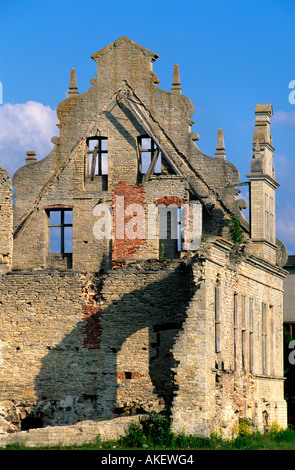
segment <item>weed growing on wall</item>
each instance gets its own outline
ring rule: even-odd
[[[161,243],[159,249],[159,261],[163,263],[163,261],[164,263],[166,259],[165,256],[165,247],[163,243]]]
[[[153,412],[142,420],[141,424],[137,423],[131,423],[128,428],[126,434],[120,440],[120,444],[127,447],[136,448],[145,446],[148,447],[160,447],[168,444],[172,442],[171,421],[166,412],[160,413]]]
[[[240,222],[238,218],[232,214],[230,218],[226,223],[227,226],[229,230],[229,235],[231,240],[235,245],[239,245],[243,242],[244,238],[244,234]]]

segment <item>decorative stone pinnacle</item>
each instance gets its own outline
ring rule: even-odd
[[[218,158],[224,159],[224,161],[226,157],[224,140],[223,131],[222,129],[218,129],[217,137],[216,150],[215,156]]]
[[[69,87],[68,96],[76,95],[79,94],[78,91],[77,83],[76,74],[75,68],[72,68],[71,71],[70,78],[70,82]]]
[[[260,143],[258,137],[256,140],[254,153],[257,154],[261,153],[260,152]]]
[[[178,64],[175,64],[174,67],[173,75],[172,86],[171,90],[172,92],[181,94],[181,89],[182,91],[180,84],[181,86],[180,79],[179,68]]]

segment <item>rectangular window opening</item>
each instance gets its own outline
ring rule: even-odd
[[[249,368],[251,373],[255,372],[254,371],[254,299],[250,297],[249,302]]]
[[[92,137],[88,139],[88,174],[91,178],[93,180],[95,176],[104,176],[108,175],[108,138],[104,137]]]
[[[173,207],[169,207],[158,205],[159,223],[159,249],[164,251],[164,257],[170,258],[178,258],[182,249],[182,242],[181,219],[181,209],[174,204]]]
[[[275,321],[274,306],[270,304],[269,309],[270,330],[270,343],[269,348],[271,353],[270,358],[270,373],[275,376],[275,343],[276,345],[275,336]]]
[[[73,237],[72,233],[73,227],[73,218],[72,209],[48,209],[49,225],[49,252],[52,253],[71,254],[73,250],[72,248],[73,242]]]
[[[139,166],[139,170],[142,175],[151,174],[161,174],[162,172],[161,157],[161,153],[157,146],[151,138],[147,136],[143,136],[139,138],[139,149],[140,155]]]
[[[241,304],[242,310],[242,365],[245,370],[246,368],[246,345],[247,331],[246,312],[246,297],[244,294],[242,297],[242,306]]]
[[[266,303],[262,303],[262,374],[266,375],[267,371],[267,316],[267,312]]]
[[[220,286],[216,284],[215,289],[215,352],[220,354],[221,350],[221,313],[220,311],[221,309],[220,304],[221,306],[220,291]]]
[[[234,295],[234,316],[233,320],[234,338],[234,364],[235,370],[237,367],[237,363],[238,357],[237,353],[238,345],[238,339],[239,313],[239,297],[237,292],[235,292]]]

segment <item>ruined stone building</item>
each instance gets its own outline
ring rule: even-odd
[[[253,154],[249,156],[249,174],[241,182],[238,169],[227,160],[222,131],[218,130],[215,156],[207,156],[198,147],[198,134],[192,131],[193,103],[182,93],[178,65],[174,66],[171,91],[162,90],[153,69],[157,54],[125,37],[121,37],[92,56],[97,65],[96,77],[87,91],[79,94],[75,70],[71,72],[68,97],[57,106],[58,136],[51,138],[54,146],[49,155],[39,161],[34,151],[28,151],[25,164],[10,179],[5,169],[1,169],[0,196],[0,267],[1,271],[0,358],[0,428],[11,431],[39,426],[72,424],[80,420],[112,417],[171,409],[174,431],[205,435],[215,430],[229,437],[241,417],[251,418],[260,430],[275,421],[286,427],[287,412],[284,394],[282,331],[283,321],[283,284],[285,276],[286,248],[276,237],[275,194],[278,184],[275,180],[270,122],[273,111],[270,104],[256,105],[253,135]],[[245,203],[239,197],[241,183],[250,185],[249,223],[242,213]]]

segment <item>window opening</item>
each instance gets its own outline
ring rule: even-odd
[[[139,169],[141,174],[146,175],[147,180],[151,174],[161,174],[161,153],[157,146],[151,138],[147,136],[139,137],[139,146],[140,154]]]
[[[21,421],[21,431],[27,431],[31,429],[33,429],[42,428],[43,424],[44,424],[42,418],[38,417],[36,417],[33,415],[29,415]]]
[[[181,251],[182,247],[181,215],[181,208],[179,208],[175,205],[166,206],[158,205],[159,221],[159,248],[164,250],[164,256],[171,259],[179,256],[179,252]]]
[[[177,250],[179,253],[182,249],[183,236],[182,229],[182,216],[181,207],[178,207],[177,218]]]
[[[68,254],[72,253],[72,230],[73,226],[72,215],[72,209],[53,209],[48,211],[49,221],[50,243],[50,253],[57,253]]]
[[[265,237],[268,241],[270,238],[270,220],[269,203],[269,198],[267,194],[265,194]]]
[[[272,243],[276,242],[275,241],[274,236],[274,212],[275,214],[274,199],[266,194],[265,195],[265,238]]]
[[[250,372],[253,373],[254,369],[254,299],[250,297],[249,302],[249,362]]]
[[[234,295],[234,316],[233,320],[234,334],[234,358],[235,364],[234,362],[235,370],[237,367],[237,357],[238,337],[238,328],[239,324],[238,320],[239,314],[239,298],[238,293],[235,292]]]
[[[88,139],[88,172],[92,181],[96,175],[108,175],[108,139],[104,137],[96,137]]]
[[[264,302],[262,305],[262,373],[265,375],[267,372],[267,323],[267,317],[266,319],[267,312],[266,305]]]
[[[271,354],[270,355],[270,373],[275,376],[275,329],[274,324],[275,320],[274,311],[274,306],[270,304],[269,308],[269,312],[270,330],[270,342],[269,349]]]
[[[215,352],[220,354],[221,350],[221,315],[220,294],[220,286],[216,284],[215,289]]]
[[[246,297],[244,294],[242,297],[242,306],[241,304],[242,310],[242,365],[245,370],[246,368],[246,351],[247,331],[246,312]]]

